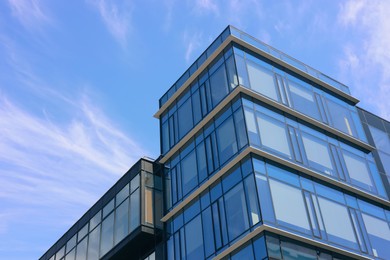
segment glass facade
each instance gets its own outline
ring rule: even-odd
[[[306,65],[234,28],[229,25],[221,34],[169,90],[160,98],[160,109],[156,114],[160,121],[161,156],[153,163],[161,168],[139,169],[117,185],[109,197],[104,197],[94,211],[56,243],[41,259],[108,259],[117,257],[143,259],[285,259],[388,259],[390,240],[390,123],[356,107],[357,100],[350,96],[347,87]],[[138,250],[136,255],[128,254],[135,246]]]

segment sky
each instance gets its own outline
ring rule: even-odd
[[[230,24],[311,66],[349,86],[353,95],[360,100],[359,106],[389,120],[390,80],[390,1],[370,0],[339,1],[319,0],[290,1],[240,0],[138,0],[129,1],[83,0],[76,1],[5,0],[0,2],[0,259],[37,259],[52,245],[142,156],[157,158],[159,154],[159,137],[158,120],[152,117],[158,109],[158,100],[213,40]]]

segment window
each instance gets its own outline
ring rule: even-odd
[[[219,151],[219,154],[220,164],[223,164],[237,152],[237,142],[235,134],[235,128],[233,123],[233,119],[234,118],[230,117],[216,129],[216,133]]]
[[[132,194],[131,193],[130,210],[130,228],[129,233],[130,233],[136,229],[140,224],[140,193],[139,189]]]
[[[210,256],[214,251],[214,238],[213,225],[212,218],[211,209],[209,206],[207,209],[202,212],[203,231],[204,237],[204,242],[206,257]]]
[[[375,145],[377,149],[390,153],[390,140],[389,136],[386,132],[374,127],[369,125],[369,129],[371,133],[374,140]]]
[[[306,260],[317,260],[317,254],[316,250],[298,245],[294,243],[292,243],[285,241],[281,241],[281,251],[282,249],[283,260],[301,260],[299,259]]]
[[[327,99],[327,103],[329,111],[331,116],[331,120],[333,124],[333,126],[339,130],[352,136],[356,136],[356,132],[354,126],[352,118],[348,109],[338,104]]]
[[[239,251],[233,255],[231,256],[231,260],[235,260],[250,259],[254,259],[253,252],[252,244],[250,242],[250,244],[243,248]]]
[[[196,157],[195,150],[194,150],[182,160],[181,165],[181,173],[183,185],[183,195],[185,195],[189,192],[198,184],[197,179],[197,174]]]
[[[242,183],[240,183],[227,193],[225,195],[225,204],[227,221],[228,231],[229,240],[231,241],[241,234],[249,228],[247,209],[246,205],[245,196]]]
[[[76,260],[85,260],[87,257],[87,244],[88,240],[86,237],[85,239],[78,243],[76,252]]]
[[[154,223],[153,218],[153,210],[154,206],[153,199],[153,189],[146,187],[145,188],[145,204],[144,208],[145,212],[145,222],[149,224],[153,224]]]
[[[114,232],[113,234],[114,228],[114,212],[112,212],[107,218],[103,220],[102,225],[101,237],[100,254],[102,256],[106,254],[113,246],[113,242]]]
[[[255,118],[253,110],[251,110],[245,107],[244,110],[245,117],[248,134],[250,144],[256,146],[260,146],[260,142],[259,135],[257,129]]]
[[[274,152],[282,154],[286,156],[291,159],[291,155],[289,147],[289,140],[288,142],[285,126],[285,124],[270,117],[266,116],[262,114],[257,114],[257,121],[259,129],[261,142],[263,146],[267,147],[274,151]]]
[[[302,132],[302,139],[304,146],[309,166],[310,166],[316,169],[329,175],[333,175],[333,168],[329,151],[328,144],[324,141],[320,139],[310,135]]]
[[[249,77],[251,89],[257,92],[277,101],[279,100],[278,97],[277,91],[275,86],[273,72],[266,69],[252,62],[248,61],[247,60],[247,64]]]
[[[212,103],[214,107],[229,93],[228,85],[227,81],[227,77],[224,64],[223,65],[219,67],[219,68],[210,78],[211,91]]]
[[[335,202],[325,199],[321,197],[318,197],[318,201],[320,206],[321,211],[323,220],[328,237],[329,240],[335,243],[355,249],[358,249],[356,240],[350,216],[346,207]]]
[[[186,233],[185,239],[187,254],[187,260],[195,260],[202,259],[204,258],[203,247],[203,235],[200,215],[199,215],[195,218],[185,226],[185,235]]]
[[[290,227],[307,234],[311,234],[310,227],[301,190],[274,180],[269,179],[269,183],[271,191],[276,218],[279,224]]]
[[[321,119],[317,105],[316,101],[313,95],[313,91],[292,81],[288,81],[289,89],[291,94],[291,98],[293,102],[293,108],[300,112],[308,115],[318,120],[322,120]]]
[[[365,226],[367,230],[368,235],[371,242],[372,250],[373,255],[377,257],[387,258],[390,254],[390,233],[389,224],[385,221],[382,220],[363,213],[362,215]]]
[[[122,204],[117,207],[115,217],[115,244],[116,244],[122,240],[128,234],[129,214],[129,199],[127,198]]]
[[[192,128],[193,124],[192,107],[191,102],[191,98],[189,98],[178,110],[178,118],[179,138],[180,139]]]
[[[343,154],[343,156],[349,175],[351,179],[351,182],[359,186],[368,190],[373,190],[373,184],[371,180],[370,173],[368,169],[364,158],[358,156],[348,152],[347,153],[344,149]]]
[[[91,232],[90,232],[89,236],[88,251],[88,260],[94,260],[99,259],[99,250],[100,232],[100,225]]]

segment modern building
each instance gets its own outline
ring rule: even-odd
[[[232,27],[228,26],[167,92],[162,96],[156,116],[160,121],[161,155],[157,160],[141,159],[63,236],[42,256],[40,260],[121,259],[368,259],[390,259],[390,123],[356,106],[359,101],[350,94],[348,87],[293,58]]]

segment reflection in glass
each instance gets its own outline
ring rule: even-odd
[[[89,236],[88,251],[88,260],[94,260],[99,259],[99,250],[100,232],[100,224],[98,227],[91,232],[90,232]]]
[[[358,249],[357,243],[349,214],[347,208],[344,206],[318,196],[318,200],[322,214],[322,216],[329,240],[339,244],[344,245],[351,248]]]
[[[122,240],[128,233],[129,215],[129,199],[126,199],[120,206],[116,208],[115,221],[115,244],[116,244]]]
[[[362,215],[367,232],[370,239],[372,248],[372,252],[374,256],[379,257],[386,258],[390,256],[390,233],[389,224],[385,221],[382,220],[363,213]]]
[[[247,65],[250,83],[251,89],[268,97],[277,101],[278,101],[278,96],[277,91],[275,86],[273,72],[266,69],[252,62],[248,61],[247,60]]]
[[[270,179],[269,178],[269,183],[276,217],[279,223],[288,227],[292,227],[305,233],[311,234],[309,222],[307,217],[306,210],[301,190],[280,182]]]
[[[282,153],[291,159],[291,155],[289,147],[289,143],[287,137],[284,123],[278,121],[265,115],[259,114],[257,116],[257,121],[260,133],[261,143],[265,146],[269,148],[278,153]]]
[[[232,240],[244,232],[249,226],[245,196],[242,183],[237,185],[227,193],[225,195],[225,204],[227,221],[228,231],[229,240]]]
[[[114,212],[107,217],[107,218],[103,220],[102,225],[101,237],[100,254],[102,256],[106,254],[113,246],[113,239],[114,233],[113,235],[114,227]]]
[[[294,108],[298,111],[308,115],[318,120],[321,120],[318,108],[316,102],[313,95],[313,91],[300,85],[299,85],[292,81],[289,81],[289,88]]]
[[[204,258],[203,249],[203,237],[201,221],[200,215],[199,215],[195,218],[185,226],[185,230],[186,238],[185,238],[187,254],[187,260],[195,260],[202,259]]]
[[[219,151],[219,154],[220,164],[223,164],[225,162],[234,155],[237,151],[237,143],[235,133],[235,128],[233,122],[233,118],[231,117],[228,119],[217,128],[216,133]]]
[[[333,169],[328,146],[326,142],[307,134],[302,133],[302,139],[304,146],[309,165],[316,169],[329,175],[332,175]]]

